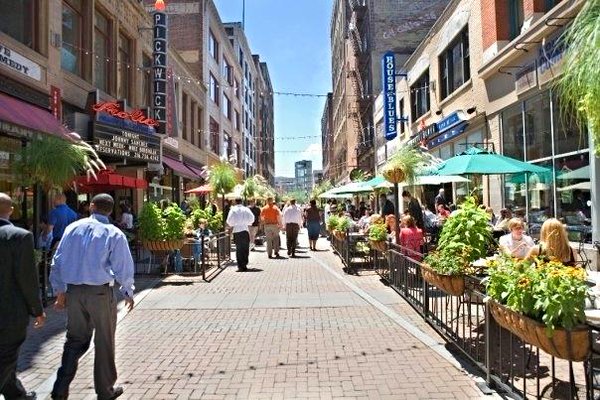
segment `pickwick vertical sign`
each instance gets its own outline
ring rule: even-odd
[[[166,134],[167,110],[167,16],[165,12],[157,9],[153,14],[154,23],[153,30],[154,43],[153,41],[153,63],[154,85],[153,104],[154,118],[159,124],[156,131],[161,134]]]

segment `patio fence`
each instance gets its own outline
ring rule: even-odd
[[[594,351],[586,362],[571,362],[553,357],[536,347],[522,341],[516,336],[498,325],[492,317],[484,300],[485,294],[481,276],[467,276],[465,280],[466,291],[463,296],[454,296],[447,294],[423,280],[421,273],[421,256],[408,257],[410,250],[391,244],[387,252],[373,251],[373,267],[381,277],[417,311],[426,321],[456,349],[482,371],[488,385],[515,398],[530,399],[552,398],[557,399],[596,399],[600,392],[600,359]],[[590,336],[593,349],[599,335],[600,331],[590,325]]]

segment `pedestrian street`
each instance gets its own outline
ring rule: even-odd
[[[328,241],[319,238],[316,253],[308,250],[305,230],[300,235],[296,258],[267,259],[262,245],[250,252],[249,272],[237,272],[234,263],[208,284],[197,277],[175,276],[137,279],[136,307],[130,313],[120,310],[117,330],[116,353],[119,382],[125,389],[122,399],[284,399],[309,398],[425,399],[442,398],[471,399],[486,397],[476,386],[475,381],[445,348],[442,341],[395,292],[379,281],[379,276],[370,271],[362,271],[359,276],[344,275],[338,257],[330,250]],[[26,387],[36,391],[39,399],[49,398],[54,373],[60,361],[65,314],[49,311],[49,321],[44,329],[30,332],[21,352],[18,373]],[[93,353],[89,352],[81,360],[78,373],[71,386],[70,399],[93,399]]]

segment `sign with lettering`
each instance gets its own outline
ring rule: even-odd
[[[62,108],[61,89],[52,85],[50,87],[50,105],[52,112],[56,119],[60,121],[62,120]]]
[[[540,86],[559,75],[562,71],[565,48],[564,42],[561,38],[561,31],[551,39],[546,41],[540,47],[538,53],[537,63],[538,81]]]
[[[20,73],[36,80],[41,81],[41,66],[2,44],[0,44],[0,64],[6,65],[9,68]]]
[[[432,124],[430,125],[426,125],[418,132],[407,141],[405,145],[412,147],[424,146],[431,137],[435,136],[438,132],[437,124]]]
[[[520,94],[528,90],[537,86],[536,62],[534,61],[528,64],[518,71],[515,75],[515,89],[517,94]]]
[[[153,13],[154,28],[153,26],[153,81],[154,85],[153,96],[153,103],[154,119],[160,124],[157,128],[157,132],[163,134],[167,133],[166,127],[167,119],[167,15],[163,12],[157,11]]]
[[[156,136],[143,134],[96,122],[94,125],[93,141],[94,147],[98,153],[120,158],[145,162],[149,162],[160,163],[160,139]]]
[[[460,123],[464,121],[465,119],[461,112],[454,112],[444,119],[437,123],[437,129],[440,133],[452,128],[453,127]]]
[[[97,113],[106,113],[114,117],[125,120],[129,120],[135,123],[146,125],[155,128],[159,126],[159,122],[154,119],[148,117],[140,110],[135,110],[130,113],[125,111],[121,109],[119,104],[115,102],[103,102],[92,105],[92,109]]]
[[[382,72],[383,102],[384,124],[384,132],[386,140],[393,140],[397,135],[397,123],[396,118],[397,114],[396,105],[396,90],[395,79],[396,75],[395,60],[394,52],[388,51],[382,56]]]

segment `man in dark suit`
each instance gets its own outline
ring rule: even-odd
[[[437,195],[434,200],[436,210],[438,205],[439,204],[443,204],[445,208],[446,207],[448,206],[447,202],[445,198],[445,192],[444,188],[440,188],[439,191],[438,195]]]
[[[0,394],[4,395],[5,399],[36,399],[36,393],[26,391],[16,375],[16,371],[19,349],[26,337],[26,331],[29,321],[29,316],[35,317],[34,327],[39,328],[45,323],[45,316],[40,296],[38,271],[34,261],[34,241],[32,233],[24,229],[13,226],[9,219],[13,209],[11,198],[4,193],[0,193],[0,342]]]
[[[381,216],[385,218],[385,216],[390,215],[388,214],[394,215],[395,211],[395,208],[393,203],[388,199],[386,195],[382,193],[381,195],[380,193],[380,212]]]
[[[419,202],[416,198],[412,197],[411,193],[406,190],[402,192],[402,197],[404,201],[408,202],[408,211],[415,221],[416,226],[424,231],[424,221],[422,208]]]

